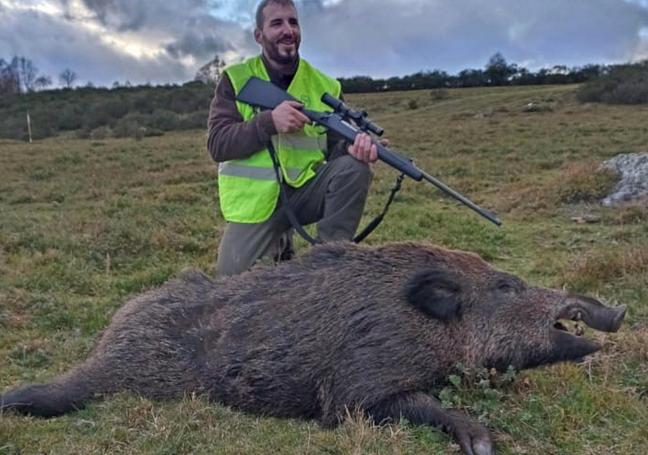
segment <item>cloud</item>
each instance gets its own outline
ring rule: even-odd
[[[96,19],[105,26],[119,30],[138,30],[143,26],[149,10],[155,10],[156,8],[152,8],[144,2],[131,1],[125,0],[82,0],[86,7],[95,14]],[[69,6],[67,12],[70,16],[70,6],[68,1],[63,2]]]
[[[172,59],[190,58],[197,62],[204,63],[204,59],[213,57],[215,53],[240,53],[253,52],[253,39],[240,24],[233,21],[217,17],[213,13],[222,3],[211,0],[178,0],[163,2],[150,3],[127,0],[81,0],[86,9],[92,14],[93,18],[109,31],[114,33],[125,32],[135,32],[139,35],[144,36],[151,42],[158,41],[161,49],[166,51]],[[72,11],[77,9],[74,0],[63,0],[66,4],[66,14],[73,17]]]
[[[128,0],[11,0],[0,0],[0,56],[19,54],[28,57],[49,74],[57,74],[65,67],[72,67],[82,78],[103,85],[110,84],[115,80],[136,82],[181,82],[192,79],[197,69],[217,53],[229,60],[256,52],[256,46],[250,32],[236,22],[214,16],[211,12],[221,4],[211,0],[172,0],[164,2],[133,2]]]
[[[164,49],[173,57],[189,56],[203,61],[207,58],[213,58],[214,54],[224,55],[228,52],[245,55],[256,52],[257,47],[252,37],[251,31],[246,30],[239,25],[231,22],[209,16],[200,16],[187,19],[186,25],[178,34]]]
[[[571,66],[589,63],[613,63],[648,57],[648,0],[489,0],[371,0],[302,0],[298,2],[302,27],[302,55],[330,74],[338,76],[360,75],[389,76],[435,69],[456,72],[465,68],[481,68],[495,52],[501,52],[507,60],[534,69],[561,64]],[[70,67],[86,80],[109,85],[113,80],[140,82],[182,82],[193,78],[196,70],[218,53],[228,62],[259,52],[251,31],[256,0],[171,0],[146,2],[129,0],[0,0],[0,57],[8,58],[17,53],[31,59],[42,71],[55,77],[64,67]]]
[[[60,72],[67,67],[78,73],[80,80],[109,85],[116,80],[123,81],[128,79],[135,82],[146,82],[161,83],[176,80],[186,80],[190,78],[190,73],[185,66],[163,54],[135,57],[113,46],[110,41],[88,30],[70,27],[65,19],[31,10],[18,11],[12,10],[10,15],[0,9],[0,22],[4,25],[0,30],[0,56],[22,55],[32,60],[43,74],[48,74],[56,81]]]
[[[328,6],[322,1],[307,1],[300,7],[303,33],[303,54],[331,73],[339,75],[367,74],[384,76],[437,68],[453,72],[468,67],[483,67],[490,56],[499,50],[511,62],[526,62],[536,67],[559,64],[578,65],[589,63],[620,62],[632,59],[641,40],[638,32],[648,24],[648,8],[643,0],[626,1],[608,0],[545,0],[541,2],[534,0],[464,0],[452,3],[442,0],[373,0],[369,7],[365,2],[342,0]]]

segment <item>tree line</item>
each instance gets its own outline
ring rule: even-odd
[[[594,64],[570,68],[564,65],[557,65],[550,68],[543,68],[535,72],[529,70],[516,64],[509,64],[502,54],[498,52],[491,57],[483,69],[465,69],[454,75],[441,70],[423,71],[401,77],[379,78],[375,79],[368,76],[357,76],[339,79],[345,93],[396,91],[424,89],[456,88],[494,86],[560,84],[582,83],[602,75],[609,70],[608,66]]]

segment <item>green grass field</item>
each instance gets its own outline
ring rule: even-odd
[[[621,152],[648,152],[648,107],[622,107],[576,103],[571,85],[390,93],[348,96],[349,105],[367,108],[392,141],[393,148],[413,156],[420,167],[499,214],[505,225],[499,229],[426,185],[407,181],[383,225],[367,240],[371,244],[409,240],[474,251],[499,267],[535,283],[593,294],[610,304],[623,303],[630,309],[619,334],[585,333],[604,341],[605,349],[580,364],[564,364],[502,377],[465,380],[441,391],[443,401],[466,411],[492,429],[500,454],[643,454],[648,446],[648,213],[647,207],[602,208],[594,201],[611,187],[610,175],[596,171],[598,163]],[[112,314],[130,296],[159,284],[190,266],[213,275],[215,254],[224,223],[217,206],[216,169],[205,149],[205,131],[192,131],[151,138],[92,141],[58,137],[29,144],[0,139],[0,392],[29,381],[45,381],[87,356],[97,334],[109,323]],[[60,418],[45,420],[0,413],[0,454],[82,453],[369,454],[458,453],[458,447],[446,436],[430,428],[401,425],[375,428],[356,415],[334,431],[323,430],[313,422],[252,416],[193,397],[177,402],[155,402],[130,394],[121,394]],[[366,212],[367,220],[380,211],[396,174],[379,162]]]

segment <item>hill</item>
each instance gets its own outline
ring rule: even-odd
[[[595,203],[610,187],[612,179],[596,164],[621,152],[648,151],[648,110],[642,107],[579,103],[575,98],[576,85],[409,91],[348,95],[349,105],[366,108],[392,141],[393,147],[413,157],[421,168],[499,214],[505,224],[499,229],[425,185],[407,181],[381,227],[367,241],[374,244],[396,241],[428,242],[475,252],[532,283],[566,288],[629,306],[626,322],[618,334],[600,335],[605,350],[582,362],[496,376],[484,370],[437,391],[446,405],[461,408],[492,428],[500,453],[640,454],[648,445],[648,325],[648,208],[634,205],[614,210]],[[196,267],[213,274],[216,248],[225,224],[217,208],[216,170],[205,149],[204,129],[171,132],[157,137],[106,139],[50,138],[30,144],[0,138],[0,386],[3,391],[19,383],[50,378],[86,356],[95,338],[125,299],[178,274],[184,267]],[[333,432],[310,422],[253,417],[193,396],[177,402],[154,402],[126,393],[60,418],[45,421],[0,413],[0,453],[213,453],[236,454],[456,453],[448,438],[435,430],[406,424],[376,429],[357,416]],[[375,175],[365,221],[378,214],[396,175],[382,163],[374,165]]]
[[[122,87],[110,89],[89,87],[26,93],[18,96],[0,98],[0,137],[25,140],[28,135],[26,117],[28,112],[31,118],[32,138],[39,139],[73,131],[79,138],[134,137],[138,138],[159,135],[166,131],[205,128],[209,106],[213,93],[213,86],[198,82],[191,82],[183,85]]]

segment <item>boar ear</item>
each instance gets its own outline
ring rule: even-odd
[[[461,288],[457,279],[452,273],[440,270],[428,270],[417,274],[411,279],[406,288],[406,297],[409,302],[428,316],[444,321],[448,321],[460,317],[461,303]]]

